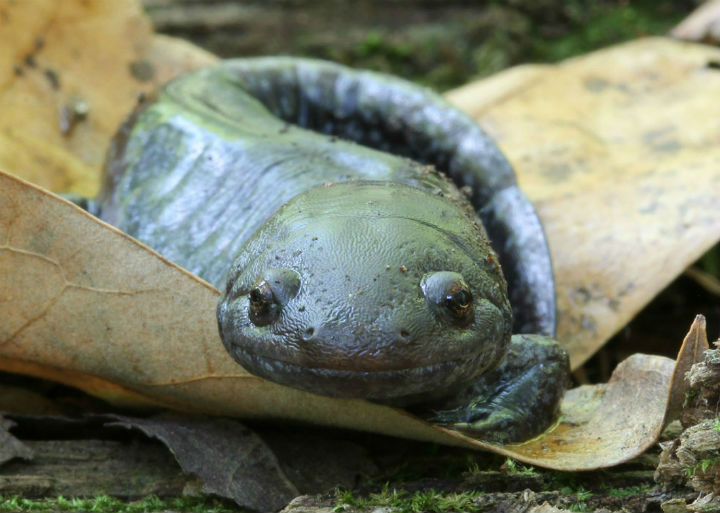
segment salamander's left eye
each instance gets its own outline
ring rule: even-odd
[[[423,278],[420,285],[427,302],[436,312],[447,320],[454,322],[467,322],[472,318],[473,308],[473,297],[469,287],[460,273],[446,271],[441,271],[426,274]]]
[[[262,277],[257,280],[248,294],[249,306],[249,317],[252,323],[258,326],[265,326],[277,320],[283,307],[293,298],[297,295],[300,287],[300,277],[295,271],[288,269],[269,269],[264,272]]]

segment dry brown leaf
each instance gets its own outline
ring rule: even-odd
[[[115,420],[105,425],[139,430],[149,437],[158,439],[169,449],[184,472],[199,477],[203,484],[202,492],[231,499],[242,508],[260,512],[278,511],[300,493],[293,482],[289,480],[272,450],[261,437],[237,421],[220,418],[187,417],[174,415],[161,415],[148,418],[113,416]]]
[[[0,21],[0,112],[0,168],[56,191],[67,191],[94,196],[99,184],[100,170],[110,138],[136,103],[139,94],[151,91],[179,72],[213,62],[215,57],[190,45],[154,37],[149,23],[135,1],[114,2],[101,0],[25,0],[21,2],[3,2]],[[65,134],[61,129],[61,118],[76,108],[89,108],[86,119],[76,122]]]
[[[607,386],[585,387],[569,392],[563,403],[563,420],[553,430],[528,443],[499,448],[429,424],[401,410],[357,400],[342,400],[322,397],[270,383],[243,371],[225,351],[218,337],[214,311],[219,293],[206,283],[169,262],[134,239],[105,224],[70,203],[17,178],[0,173],[0,343],[0,370],[24,373],[59,381],[119,403],[160,405],[182,410],[250,418],[294,420],[493,451],[539,466],[568,470],[609,466],[634,457],[654,442],[662,427],[673,361],[660,357],[634,355],[618,368]]]
[[[709,345],[706,332],[706,322],[705,317],[701,315],[697,315],[692,324],[683,342],[678,354],[674,371],[672,376],[665,421],[666,424],[678,417],[681,411],[686,393],[691,387],[685,378],[687,373],[695,363],[703,361],[704,357],[704,352],[709,349]]]
[[[476,82],[472,82],[448,92],[445,96],[453,103],[469,112],[476,118],[481,118],[486,109],[490,109],[495,105],[522,93],[534,80],[542,80],[553,67],[549,65],[539,64],[522,64],[505,70]]]
[[[498,142],[515,167],[521,185],[537,208],[549,240],[555,272],[558,304],[558,338],[570,352],[573,367],[579,366],[624,325],[664,287],[720,239],[720,102],[716,101],[720,85],[720,73],[707,64],[720,58],[720,49],[659,38],[638,40],[523,74],[524,87],[513,70],[492,78],[496,92],[505,80],[511,95],[483,97],[488,92],[482,81],[447,96],[459,106],[473,115]]]
[[[373,431],[388,418],[397,421],[408,416],[402,412],[360,401],[333,400],[276,385],[244,372],[224,350],[217,331],[215,309],[219,291],[116,229],[100,221],[70,203],[4,173],[0,177],[0,305],[0,369],[54,379],[115,402],[164,406],[187,410],[245,417],[272,417],[350,426]],[[418,421],[413,429],[419,433],[427,427]],[[328,421],[317,413],[325,410]]]
[[[640,454],[655,443],[662,430],[673,361],[665,357],[635,354],[618,365],[607,385],[586,385],[567,391],[562,404],[562,422],[553,430],[533,440],[517,445],[504,446],[507,455],[519,460],[539,466],[564,470],[588,470],[622,463]]]

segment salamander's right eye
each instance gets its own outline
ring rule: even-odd
[[[279,307],[269,284],[264,279],[255,283],[249,294],[249,316],[253,324],[260,326],[267,325],[277,318]]]
[[[296,271],[288,269],[268,269],[255,283],[248,294],[249,306],[249,317],[252,323],[258,326],[265,326],[275,321],[279,317],[283,307],[293,298],[297,295],[300,287],[300,278]]]

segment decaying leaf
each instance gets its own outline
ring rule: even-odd
[[[274,454],[258,436],[238,422],[226,419],[187,418],[168,416],[144,419],[118,416],[117,421],[109,424],[138,429],[147,435],[161,440],[171,451],[184,471],[200,477],[203,483],[203,492],[230,498],[242,507],[258,511],[277,511],[300,493],[283,473]]]
[[[327,493],[337,488],[353,489],[361,476],[377,476],[380,470],[379,464],[373,456],[379,453],[383,454],[382,465],[386,462],[385,457],[405,444],[397,444],[395,439],[388,443],[393,445],[390,449],[381,443],[379,447],[373,445],[370,451],[362,443],[358,443],[344,431],[313,427],[300,428],[298,425],[266,424],[256,432],[275,454],[283,472],[301,493],[314,495]]]
[[[562,404],[562,420],[554,429],[535,439],[522,444],[505,446],[502,453],[525,462],[544,467],[566,470],[588,470],[616,464],[629,460],[653,445],[661,433],[673,361],[665,357],[635,354],[619,364],[613,373],[607,385],[583,386],[567,391]]]
[[[522,444],[505,446],[511,457],[540,466],[565,470],[585,470],[607,466],[607,459],[614,459],[614,464],[626,461],[643,452],[656,442],[665,426],[677,416],[687,385],[684,378],[686,370],[703,358],[703,352],[707,347],[704,316],[698,315],[683,342],[675,362],[665,357],[635,354],[618,364],[607,385],[583,386],[568,391],[563,400],[561,421],[556,428],[531,441]]]
[[[92,195],[98,190],[101,167],[110,138],[137,102],[138,94],[148,93],[180,72],[213,62],[215,57],[189,44],[154,36],[150,24],[137,3],[132,1],[112,2],[101,0],[28,0],[21,2],[3,2],[0,20],[0,110],[0,168],[52,190]]]
[[[683,403],[686,393],[689,389],[689,384],[686,379],[686,375],[693,365],[703,360],[704,351],[709,349],[709,345],[706,332],[706,322],[705,317],[701,315],[697,315],[684,339],[677,358],[671,381],[670,396],[669,396],[665,422],[666,424],[678,417],[682,409]]]
[[[260,511],[271,511],[285,505],[278,497],[284,497],[286,502],[299,493],[316,495],[330,492],[339,486],[348,489],[355,487],[359,475],[377,475],[378,468],[363,445],[347,439],[347,433],[334,430],[265,425],[257,435],[236,420],[188,415],[165,411],[149,417],[102,414],[84,415],[80,418],[51,415],[10,415],[6,418],[33,453],[32,461],[16,461],[4,466],[1,455],[13,449],[11,445],[0,445],[0,495],[20,494],[26,497],[61,495],[91,495],[106,494],[131,500],[148,495],[194,495],[202,491],[233,500],[244,507]],[[164,445],[148,442],[144,438],[154,438]],[[0,418],[0,434],[4,422]]]
[[[472,115],[496,140],[514,165],[522,188],[535,204],[549,240],[555,274],[558,305],[558,338],[570,352],[572,366],[579,366],[624,325],[664,287],[720,239],[720,102],[716,101],[720,85],[720,74],[711,63],[720,60],[720,49],[659,38],[634,41],[551,66],[514,68],[484,81],[463,87],[447,97]]]
[[[214,313],[218,292],[201,280],[169,262],[135,240],[100,221],[70,203],[21,180],[2,173],[0,180],[0,311],[0,370],[24,373],[60,381],[119,403],[152,404],[188,411],[248,418],[281,419],[362,430],[407,438],[489,450],[540,466],[562,469],[588,469],[612,465],[635,456],[654,442],[662,427],[673,361],[665,358],[637,354],[618,367],[608,386],[584,387],[568,393],[563,404],[563,421],[549,432],[528,443],[501,447],[473,440],[458,433],[433,426],[400,410],[358,400],[331,399],[276,385],[244,372],[226,353],[217,333]]]
[[[14,422],[10,420],[0,417],[0,465],[14,458],[18,458],[31,459],[33,455],[32,450],[16,438],[10,434],[8,430],[14,426]]]
[[[6,174],[0,178],[0,287],[0,369],[45,377],[81,388],[111,401],[135,404],[152,404],[202,412],[250,417],[283,417],[310,422],[323,422],[319,411],[326,408],[327,422],[373,430],[385,414],[398,421],[407,414],[361,401],[332,400],[269,383],[243,371],[226,352],[216,331],[215,308],[218,292],[209,285],[172,264],[128,236],[90,216],[73,205]]]

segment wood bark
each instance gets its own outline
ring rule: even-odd
[[[170,453],[161,444],[135,440],[126,442],[106,440],[32,440],[22,442],[34,452],[34,458],[29,461],[17,459],[0,466],[0,495],[21,495],[26,498],[52,497],[60,495],[76,497],[83,496],[96,496],[106,494],[125,500],[134,500],[151,494],[159,496],[181,496],[187,485],[194,483],[193,477],[184,475]]]

